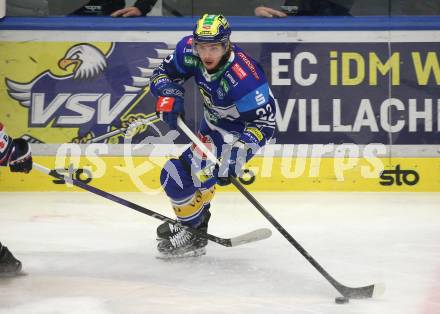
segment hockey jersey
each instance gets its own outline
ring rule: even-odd
[[[11,137],[6,133],[5,128],[0,122],[0,166],[7,166],[9,162],[10,157],[13,147],[13,141]]]
[[[274,134],[275,126],[275,106],[273,97],[261,66],[237,46],[233,44],[231,53],[226,63],[216,72],[212,74],[208,73],[198,56],[193,51],[193,36],[188,36],[179,41],[173,54],[169,55],[154,72],[150,82],[151,92],[158,97],[160,87],[169,82],[182,83],[193,76],[202,96],[204,109],[204,118],[200,127],[200,133],[205,134],[211,130],[215,130],[221,133],[226,143],[236,140],[245,129],[254,133],[260,141],[259,145],[263,146]]]

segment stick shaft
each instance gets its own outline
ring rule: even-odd
[[[129,128],[122,127],[122,128],[117,129],[101,135],[97,137],[93,138],[88,141],[88,143],[96,143],[116,135],[126,132]],[[156,115],[156,113],[154,113],[147,115],[146,119],[141,119],[140,121],[140,125],[148,125],[156,122],[160,120]]]
[[[292,244],[321,275],[338,291],[345,296],[354,298],[359,297],[371,297],[374,289],[374,285],[365,287],[356,288],[352,288],[345,286],[340,283],[329,274],[289,233],[258,201],[235,177],[230,176],[229,178],[231,182],[254,206],[288,241],[288,242]],[[210,160],[220,166],[220,162],[218,159],[200,140],[187,126],[179,116],[178,118],[178,125],[181,129],[196,145],[199,149],[203,151]]]
[[[125,206],[152,217],[168,223],[175,224],[181,224],[179,222],[154,211],[151,210],[121,198],[115,195],[102,190],[92,186],[80,181],[58,173],[54,170],[51,170],[39,164],[34,162],[33,164],[33,168],[39,171],[49,175],[58,179],[62,179],[69,183],[74,185],[80,188]],[[232,246],[230,239],[225,239],[221,238],[202,232],[202,231],[185,226],[181,225],[188,231],[197,235],[208,239],[224,246]]]

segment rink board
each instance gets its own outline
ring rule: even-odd
[[[263,67],[276,101],[277,145],[311,145],[352,143],[361,146],[376,143],[386,146],[389,153],[379,159],[386,169],[373,168],[368,179],[363,173],[370,162],[361,158],[347,163],[330,154],[319,160],[310,155],[299,158],[293,155],[286,160],[277,156],[271,162],[275,166],[267,170],[268,158],[252,160],[248,167],[257,167],[257,180],[249,187],[256,190],[307,191],[440,191],[438,178],[440,159],[440,20],[435,18],[407,18],[305,19],[279,20],[276,25],[267,19],[249,18],[230,18],[234,28],[232,39]],[[58,18],[42,20],[5,18],[0,24],[0,91],[0,119],[13,137],[24,137],[32,143],[36,158],[52,168],[57,168],[53,151],[45,153],[45,144],[81,143],[124,126],[135,119],[145,118],[154,112],[154,99],[150,93],[148,83],[153,70],[174,48],[180,38],[191,33],[193,19],[158,18],[121,20],[68,19]],[[166,159],[147,154],[150,158],[133,157],[140,167],[126,168],[124,154],[99,153],[100,171],[93,174],[91,183],[110,191],[150,191],[157,192],[160,167]],[[42,178],[35,172],[26,177],[2,171],[0,175],[0,190],[65,190],[64,186]],[[191,80],[185,83],[186,121],[193,130],[199,126],[203,100]],[[148,136],[166,137],[168,129],[161,122],[151,127],[140,129],[130,141],[135,145]],[[79,72],[80,65],[66,63],[77,49],[85,51],[97,67],[92,71]],[[123,136],[113,136],[101,142],[118,146],[125,142]],[[188,139],[179,135],[172,143],[187,143]]]
[[[440,145],[440,115],[440,31],[319,31],[260,31],[238,31],[233,33],[233,40],[259,62],[265,72],[276,102],[277,144],[353,143],[363,145],[370,143],[381,143],[385,145]],[[14,137],[23,136],[36,143],[57,144],[86,141],[124,126],[134,119],[143,118],[153,113],[155,100],[149,90],[148,83],[153,70],[174,48],[180,37],[188,35],[187,31],[152,31],[146,36],[144,32],[100,31],[95,32],[65,31],[31,31],[5,30],[0,35],[0,66],[0,119]],[[192,80],[185,82],[185,118],[190,127],[195,128],[200,122],[204,101]],[[100,142],[118,144],[124,143],[122,137],[113,137]],[[230,75],[223,83],[230,87],[239,83]],[[133,143],[139,142],[150,133],[143,131],[133,139]],[[160,123],[157,128],[162,132],[168,130]],[[72,63],[80,51],[80,61]],[[221,96],[223,92],[220,88],[214,92]],[[185,139],[180,137],[175,140],[181,144]],[[256,71],[250,67],[249,75]]]
[[[372,160],[364,158],[311,158],[303,157],[294,159],[276,157],[270,160],[257,157],[246,166],[256,175],[254,182],[245,186],[251,191],[381,191],[385,192],[396,191],[421,192],[432,191],[440,192],[440,158],[383,158]],[[91,159],[81,158],[74,161],[66,159],[64,164],[53,157],[40,157],[35,157],[35,161],[51,169],[60,169],[64,173],[69,173],[66,169],[70,163],[74,165],[73,177],[84,181],[94,186],[110,192],[142,192],[148,195],[156,195],[163,192],[160,185],[159,178],[161,167],[168,158],[162,157],[133,157],[129,158],[115,157],[103,157]],[[0,191],[76,191],[77,188],[58,183],[53,178],[41,173],[34,171],[27,175],[23,174],[13,174],[3,170],[0,174]],[[233,187],[219,187],[217,191],[236,191]]]

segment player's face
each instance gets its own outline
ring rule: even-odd
[[[197,43],[196,46],[197,52],[203,64],[207,70],[211,70],[215,69],[221,60],[225,52],[225,46],[220,43]]]

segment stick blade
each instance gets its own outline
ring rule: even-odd
[[[378,283],[371,285],[362,287],[354,288],[343,286],[339,287],[338,291],[345,297],[347,297],[353,299],[360,299],[377,297],[383,295],[385,290],[385,285],[382,283]]]
[[[384,283],[380,282],[381,283],[376,283],[375,285],[372,298],[381,297],[383,294],[384,296],[385,290],[386,288]]]
[[[231,246],[233,247],[241,245],[258,241],[263,240],[268,238],[272,235],[272,231],[270,229],[264,228],[260,228],[262,229],[257,229],[248,233],[243,234],[239,236],[232,238],[231,239]]]

